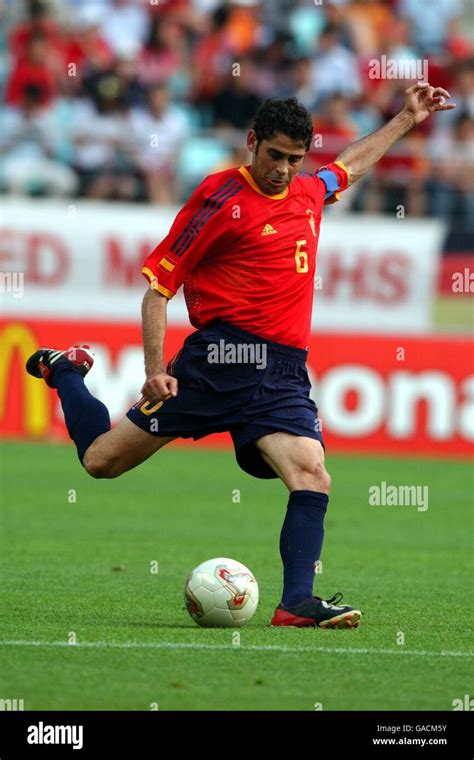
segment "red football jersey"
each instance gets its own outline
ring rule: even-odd
[[[168,235],[148,257],[142,270],[152,287],[171,299],[182,284],[191,323],[194,327],[201,328],[215,319],[220,319],[264,338],[287,345],[306,349],[310,333],[318,237],[323,205],[337,200],[337,193],[347,187],[348,175],[343,163],[337,162],[325,166],[315,174],[298,174],[283,193],[269,196],[263,193],[253,179],[248,167],[235,168],[208,176],[198,187],[177,216]]]

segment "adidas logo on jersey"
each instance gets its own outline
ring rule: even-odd
[[[272,235],[270,234],[275,234],[278,232],[270,224],[266,224],[262,231],[261,236]]]

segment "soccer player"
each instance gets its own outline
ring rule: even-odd
[[[340,605],[341,593],[326,601],[313,594],[314,569],[323,545],[323,526],[331,480],[325,467],[323,441],[306,369],[307,347],[311,322],[317,245],[322,209],[370,169],[399,138],[434,112],[453,108],[447,90],[424,83],[408,88],[403,110],[383,127],[349,146],[337,159],[314,174],[299,173],[313,136],[310,114],[295,99],[266,101],[258,111],[246,141],[253,163],[207,176],[177,216],[168,235],[146,259],[142,272],[150,284],[143,298],[142,311],[146,381],[140,399],[113,430],[105,405],[90,394],[82,380],[94,362],[87,348],[39,349],[27,361],[27,371],[58,391],[68,430],[85,470],[94,478],[114,478],[133,468],[178,437],[197,439],[221,430],[231,432],[238,464],[243,470],[258,478],[281,478],[290,495],[279,540],[284,573],[282,598],[270,623],[275,626],[357,627],[362,613],[352,606]],[[175,357],[165,366],[163,354],[167,303],[183,284],[191,324],[196,328]]]

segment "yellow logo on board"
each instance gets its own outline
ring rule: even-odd
[[[10,323],[4,327],[0,335],[0,417],[3,421],[6,413],[7,397],[9,388],[10,372],[14,356],[18,354],[20,361],[20,381],[23,386],[22,406],[25,432],[30,436],[34,437],[43,435],[48,431],[50,423],[50,415],[49,392],[45,383],[31,376],[24,369],[24,365],[29,356],[38,349],[38,340],[33,332],[28,326],[21,323]]]

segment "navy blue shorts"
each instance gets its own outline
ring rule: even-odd
[[[178,395],[156,405],[141,400],[128,411],[127,417],[142,429],[154,435],[199,439],[213,433],[229,431],[233,440],[237,462],[244,471],[258,478],[277,478],[275,472],[263,459],[254,441],[263,436],[278,431],[304,436],[323,442],[315,404],[309,395],[311,387],[306,368],[307,351],[269,341],[224,322],[216,321],[187,337],[181,349],[168,364],[167,371],[178,379]]]

